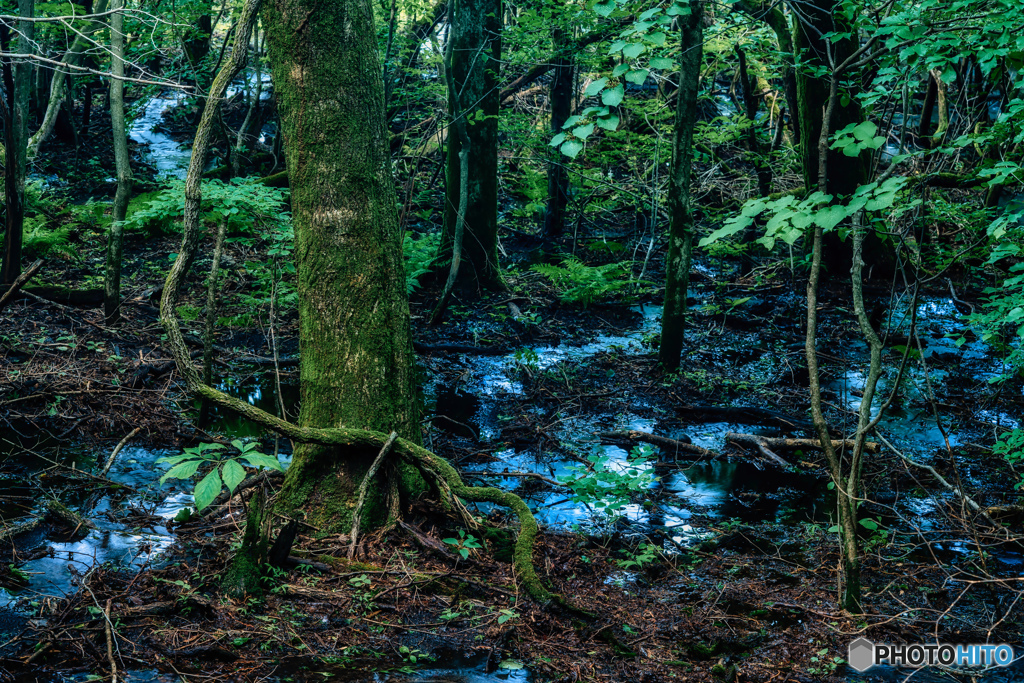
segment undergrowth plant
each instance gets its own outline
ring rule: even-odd
[[[632,448],[624,464],[615,463],[608,455],[592,454],[586,458],[590,465],[569,467],[571,474],[557,478],[572,492],[573,501],[590,505],[613,521],[622,516],[624,508],[647,489],[656,480],[653,472],[654,448],[645,444]]]
[[[218,443],[203,443],[191,448],[185,448],[183,454],[159,458],[157,463],[166,463],[173,466],[160,479],[161,484],[170,479],[189,479],[195,475],[201,466],[212,466],[205,477],[197,483],[194,489],[195,510],[200,512],[211,504],[226,486],[229,493],[233,493],[246,477],[246,471],[240,461],[245,461],[249,467],[259,470],[268,468],[283,472],[283,468],[277,458],[259,451],[257,444],[234,440],[230,443],[237,453],[228,453],[226,445]]]
[[[411,294],[419,285],[419,278],[428,273],[437,253],[440,242],[440,232],[423,233],[416,238],[408,231],[404,236],[403,247],[406,275],[406,285],[407,293]]]
[[[634,282],[631,277],[631,262],[626,261],[596,266],[588,266],[575,257],[567,257],[560,266],[549,264],[536,264],[530,269],[547,277],[560,292],[560,298],[563,303],[580,305],[586,307],[595,302],[605,300],[628,290]]]

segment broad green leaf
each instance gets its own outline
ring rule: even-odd
[[[743,230],[753,223],[753,217],[749,216],[745,216],[741,214],[726,222],[723,226],[706,237],[701,239],[698,244],[699,247],[705,247],[724,238],[731,236]]]
[[[235,488],[245,479],[245,470],[236,460],[230,460],[224,463],[222,470],[222,476],[223,482],[227,487],[229,491],[233,493]]]
[[[624,40],[615,40],[609,47],[608,54],[611,55],[615,54],[621,51],[627,44]]]
[[[285,471],[277,458],[271,455],[259,453],[245,455],[241,457],[253,468],[261,468],[273,469],[279,471]]]
[[[631,69],[630,65],[627,63],[623,63],[615,66],[612,72],[612,76],[617,78]]]
[[[572,134],[577,138],[584,140],[592,134],[594,130],[594,123],[587,123],[573,129]]]
[[[220,494],[222,487],[222,481],[217,469],[215,468],[195,486],[194,497],[197,511],[201,511],[210,505],[216,497]]]
[[[646,48],[642,43],[631,43],[622,49],[623,56],[630,59],[633,59],[645,52]]]
[[[550,146],[555,147],[560,146],[565,140],[567,134],[559,132],[552,139],[549,144]]]
[[[603,77],[594,81],[588,85],[583,94],[588,97],[593,96],[600,92],[606,85],[609,78]]]
[[[574,159],[581,152],[584,147],[583,143],[577,140],[571,139],[564,142],[560,147],[560,151],[567,156]]]
[[[190,460],[180,463],[171,469],[161,477],[160,482],[162,484],[168,479],[186,479],[194,475],[199,465],[203,462],[200,460]]]
[[[184,453],[184,454],[173,456],[167,456],[159,458],[155,461],[158,463],[164,463],[174,465],[185,460],[196,459],[196,455],[192,453]]]
[[[666,14],[669,16],[689,16],[691,12],[691,8],[689,6],[688,0],[676,0],[676,2],[667,9]]]
[[[755,199],[746,202],[741,209],[741,213],[743,216],[752,217],[759,215],[767,206],[766,202],[760,199]]]
[[[802,211],[795,214],[790,221],[793,227],[803,230],[810,226],[814,220],[814,215],[803,211]]]
[[[666,34],[662,32],[656,32],[650,34],[646,36],[647,41],[656,45],[661,46],[665,44],[666,40]]]
[[[814,223],[824,230],[831,230],[846,218],[847,214],[847,210],[845,206],[837,205],[822,208],[814,215]]]
[[[616,4],[614,0],[603,0],[594,5],[594,9],[596,13],[603,17],[608,17],[616,9]]]
[[[670,70],[675,67],[675,63],[672,59],[661,57],[655,57],[650,60],[650,64],[651,68],[663,70]]]
[[[851,133],[854,138],[861,142],[869,140],[874,137],[878,127],[872,122],[868,121],[864,121],[853,128]]]
[[[617,130],[620,120],[619,116],[615,114],[610,114],[608,115],[597,119],[597,126],[608,131],[613,131]]]
[[[621,83],[613,88],[604,90],[601,94],[602,103],[607,106],[616,106],[620,104],[624,97],[624,87]]]
[[[567,130],[577,125],[581,121],[583,120],[583,117],[579,115],[573,115],[568,118],[563,125],[563,130]]]
[[[865,209],[869,211],[876,211],[888,208],[892,206],[896,197],[896,193],[882,193],[875,196],[866,203]]]
[[[640,69],[638,70],[630,70],[625,76],[625,80],[636,85],[641,85],[646,81],[649,71],[645,69]]]

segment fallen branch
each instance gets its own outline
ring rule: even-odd
[[[0,311],[2,311],[14,297],[15,294],[36,274],[43,264],[43,260],[39,259],[29,266],[14,282],[3,295],[0,299]]]
[[[108,458],[104,467],[99,476],[106,479],[108,473],[112,466],[118,454],[127,443],[131,439],[141,431],[141,427],[137,427],[119,442],[113,450]]]
[[[730,433],[726,435],[726,441],[743,445],[752,445],[763,455],[771,461],[784,468],[788,468],[791,465],[783,459],[769,448],[764,437],[754,435],[738,434]]]
[[[691,456],[714,458],[722,457],[722,454],[688,442],[655,435],[635,430],[615,432],[602,432],[597,435],[602,441],[619,442],[640,442],[652,444],[668,450],[672,450],[674,460],[681,453]]]
[[[758,435],[734,433],[727,433],[724,438],[728,442],[757,446],[763,446],[770,449],[783,450],[807,449],[822,450],[821,442],[817,439],[798,439],[767,437]],[[831,444],[835,449],[848,448],[853,449],[855,441],[851,440],[832,440]],[[876,454],[881,446],[875,442],[865,442],[863,450]]]

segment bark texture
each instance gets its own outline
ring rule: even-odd
[[[301,427],[346,427],[391,432],[415,441],[418,437],[418,417],[412,373],[412,345],[402,252],[385,121],[383,86],[370,0],[272,0],[266,3],[264,18],[284,139],[296,241],[297,286],[300,324]],[[348,531],[357,490],[377,451],[350,450],[342,457],[337,448],[320,444],[298,444],[279,501],[286,511],[304,510],[311,523],[325,530]],[[364,528],[379,525],[386,511],[382,486],[371,486],[363,512]]]
[[[132,177],[124,111],[124,82],[119,78],[124,76],[125,37],[123,31],[123,16],[119,11],[124,7],[124,0],[114,0],[110,8],[118,12],[110,17],[112,73],[110,84],[110,106],[117,185],[113,206],[106,258],[104,310],[106,322],[112,325],[120,320],[120,287],[123,241],[123,227],[132,186]]]
[[[703,51],[703,3],[695,0],[690,5],[691,15],[680,17],[681,33],[681,49],[678,91],[669,197],[670,228],[668,255],[666,261],[666,287],[662,321],[662,333],[659,358],[665,370],[672,371],[678,368],[685,334],[685,324],[694,221],[691,206],[690,187],[693,135],[697,114],[697,100]]]
[[[556,134],[561,131],[565,122],[571,115],[573,92],[574,62],[570,51],[572,47],[563,28],[556,28],[553,33],[554,59],[554,75],[551,82],[549,100],[551,104],[551,131]],[[548,200],[544,221],[544,235],[549,238],[558,238],[563,234],[565,213],[568,200],[569,181],[567,171],[563,163],[562,155],[556,150],[550,150],[552,158],[548,168]]]
[[[7,149],[5,175],[5,192],[6,204],[4,253],[0,276],[4,284],[11,284],[20,276],[24,217],[24,197],[27,161],[26,141],[29,111],[29,96],[31,88],[31,64],[25,60],[12,65],[13,82],[7,88],[9,110],[5,118],[5,145]],[[29,21],[18,23],[17,52],[27,55],[33,51],[35,24]],[[18,12],[21,17],[33,18],[35,6],[34,0],[18,0]]]

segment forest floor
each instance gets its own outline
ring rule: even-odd
[[[900,680],[910,672],[881,668],[859,677],[844,664],[848,643],[861,635],[877,642],[1024,642],[1020,604],[1024,559],[1017,473],[991,451],[994,433],[1024,416],[1021,380],[990,387],[999,360],[961,318],[977,300],[976,281],[922,295],[917,341],[907,337],[908,293],[877,285],[868,304],[887,340],[885,381],[892,381],[900,350],[920,340],[919,357],[880,431],[892,444],[866,463],[864,515],[864,615],[852,617],[837,607],[837,536],[829,530],[834,502],[821,456],[812,448],[781,451],[786,468],[726,439],[730,432],[810,438],[802,324],[806,315],[802,279],[778,263],[745,272],[728,260],[695,263],[687,346],[681,371],[667,376],[657,364],[658,293],[647,285],[613,291],[587,307],[569,303],[530,263],[559,260],[521,228],[503,241],[508,290],[476,301],[456,301],[442,326],[425,325],[438,293],[429,283],[412,295],[413,324],[424,393],[424,442],[471,478],[511,489],[529,501],[544,526],[533,557],[542,580],[593,619],[537,605],[521,594],[509,561],[508,534],[466,530],[455,517],[423,500],[406,511],[404,527],[365,539],[351,561],[346,540],[305,528],[288,567],[272,572],[263,595],[240,601],[224,594],[219,583],[244,524],[238,501],[203,522],[176,525],[169,520],[190,501],[187,484],[158,485],[157,456],[206,442],[248,437],[286,458],[290,447],[233,416],[214,413],[203,427],[162,343],[157,306],[168,257],[178,250],[177,236],[131,236],[126,247],[124,323],[107,327],[94,301],[76,305],[23,296],[0,313],[0,517],[9,530],[40,513],[47,499],[62,499],[97,528],[76,527],[52,518],[0,546],[0,681],[88,680],[117,671],[128,680],[312,680],[719,681]],[[258,284],[247,264],[267,256],[238,242],[228,244],[221,316],[254,324],[220,328],[214,371],[224,389],[273,411],[280,395],[291,418],[297,414],[296,315],[255,312],[245,298]],[[829,422],[849,434],[867,353],[851,320],[845,286],[833,280],[821,297],[819,347]],[[78,259],[48,259],[37,282],[96,291],[102,260],[102,230],[78,234]],[[67,190],[78,200],[109,193],[89,167],[110,167],[101,120],[73,158],[54,154],[47,173],[77,168]],[[614,478],[631,468],[649,478],[621,500],[623,517],[613,521],[554,478]],[[612,259],[612,247],[638,243],[632,230],[591,225],[576,243],[591,263]],[[199,350],[208,259],[201,259],[182,302],[190,342]],[[628,432],[646,432],[715,451],[702,457],[664,447],[635,458]],[[995,530],[929,473],[906,463],[892,448],[934,469],[1007,525]],[[94,474],[125,435],[134,435],[106,478]],[[978,674],[933,671],[914,674],[913,681],[970,680]],[[984,675],[985,680],[1023,680],[1020,667]],[[498,529],[511,523],[499,510],[476,511]],[[657,249],[645,279],[661,281]]]
[[[543,581],[594,619],[539,606],[519,592],[502,536],[474,536],[484,547],[463,558],[455,551],[461,522],[425,501],[412,505],[401,528],[364,540],[357,560],[346,560],[347,543],[307,528],[289,567],[268,578],[266,594],[243,601],[225,596],[219,583],[243,522],[237,503],[212,520],[174,527],[177,542],[140,568],[108,564],[73,570],[74,584],[63,598],[26,594],[12,605],[21,609],[0,645],[0,680],[56,680],[55,675],[108,674],[110,668],[155,670],[188,679],[377,680],[386,675],[426,681],[435,669],[495,672],[505,680],[716,681],[846,680],[854,674],[844,663],[848,643],[859,636],[883,642],[1022,642],[1020,519],[1007,519],[1009,534],[964,513],[962,503],[887,450],[867,463],[867,509],[883,530],[865,531],[865,615],[852,618],[836,606],[837,551],[822,459],[813,449],[784,453],[791,465],[783,471],[751,449],[723,443],[725,430],[800,436],[807,409],[801,326],[803,297],[783,273],[761,282],[718,264],[702,264],[683,372],[663,375],[653,352],[657,309],[628,296],[583,308],[563,304],[545,279],[526,268],[508,274],[509,291],[453,307],[446,323],[434,329],[423,325],[437,292],[428,286],[415,295],[412,310],[426,394],[425,442],[471,476],[499,482],[533,502],[546,526],[533,557]],[[107,445],[140,427],[135,443],[175,449],[239,434],[228,420],[200,429],[161,340],[155,305],[161,264],[176,247],[174,238],[136,240],[128,249],[129,293],[122,326],[106,327],[99,310],[21,298],[3,312],[0,408],[11,452],[48,453],[71,439]],[[984,508],[1016,504],[1015,475],[988,451],[992,428],[982,414],[1021,415],[1020,391],[991,396],[979,367],[992,359],[950,349],[929,329],[935,351],[927,354],[943,381],[928,395],[921,375],[900,400],[907,421],[887,426],[891,439],[903,436],[949,481],[963,482]],[[713,463],[661,452],[647,469],[663,483],[637,493],[618,522],[608,523],[564,489],[536,477],[508,477],[525,470],[549,478],[593,465],[595,452],[628,464],[598,433],[639,429],[722,451]],[[107,513],[128,526],[169,524],[122,486],[54,465],[39,473],[10,456],[1,467],[8,480],[36,478],[26,498],[96,489],[116,502]],[[236,329],[218,336],[218,375],[244,392],[271,364],[266,332]],[[829,379],[849,377],[864,356],[842,304],[825,303],[820,347]],[[274,326],[283,382],[294,391],[295,317],[287,315]],[[17,597],[21,561],[69,532],[57,525],[30,547],[15,546],[5,581]],[[233,293],[246,290],[245,253],[230,253],[224,313],[232,313]],[[51,282],[83,283],[96,264],[46,264]],[[949,294],[935,291],[922,302],[947,329],[958,325]],[[845,386],[826,394],[834,424],[849,424],[848,395],[858,390]],[[928,441],[937,432],[929,411],[941,408],[943,447]],[[762,409],[757,417],[715,414],[729,406]],[[203,277],[196,277],[186,302],[201,306]],[[510,521],[497,510],[478,511],[498,528]],[[834,284],[825,302],[843,302],[842,286]],[[786,430],[766,424],[781,416],[798,424]],[[263,436],[264,449],[284,447]],[[273,406],[273,396],[249,394]]]

